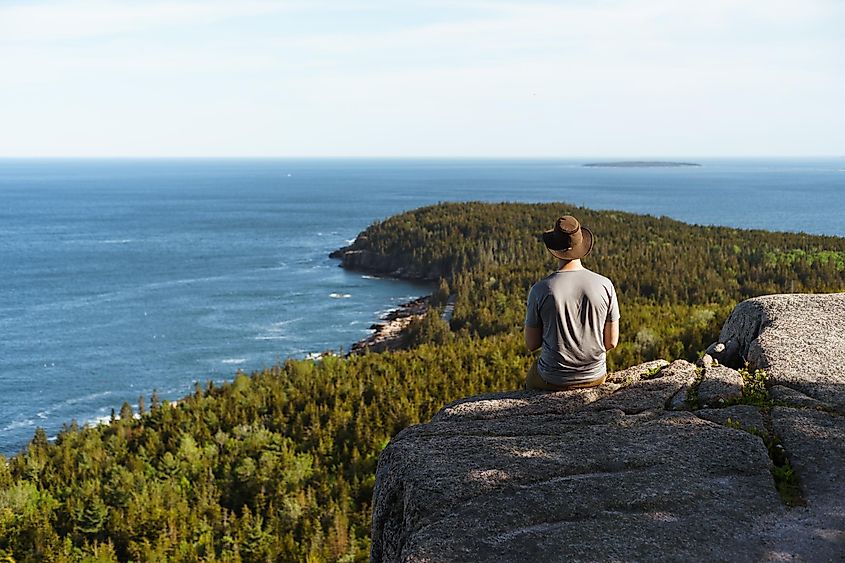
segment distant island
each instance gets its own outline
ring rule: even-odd
[[[685,162],[659,161],[617,161],[615,162],[602,162],[586,163],[582,166],[589,167],[634,167],[638,168],[657,167],[698,167],[702,164]]]

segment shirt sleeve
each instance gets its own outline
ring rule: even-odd
[[[539,314],[539,309],[536,297],[535,285],[531,289],[529,292],[527,302],[525,322],[525,326],[531,328],[539,328],[542,324]]]
[[[610,287],[610,305],[608,309],[608,314],[605,322],[617,322],[620,318],[620,311],[616,291],[614,286],[611,282]]]

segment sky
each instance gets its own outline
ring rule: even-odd
[[[572,157],[845,156],[845,0],[447,0],[242,0],[162,1],[0,0],[0,156],[116,157],[121,156],[178,157]]]

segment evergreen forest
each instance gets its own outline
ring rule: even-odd
[[[427,420],[444,405],[467,395],[519,388],[532,358],[521,342],[526,295],[532,283],[554,270],[556,263],[543,247],[541,235],[561,214],[573,214],[595,233],[595,248],[583,265],[611,278],[617,288],[622,312],[620,346],[608,355],[611,370],[659,357],[694,359],[712,341],[735,304],[745,298],[768,293],[845,291],[845,238],[690,225],[669,219],[612,211],[595,211],[564,204],[450,203],[405,212],[370,226],[346,251],[368,256],[368,268],[377,272],[437,281],[428,314],[407,328],[403,350],[342,356],[327,354],[317,360],[293,360],[253,374],[237,373],[227,384],[197,383],[193,393],[172,404],[153,395],[140,398],[136,405],[123,404],[110,423],[91,427],[69,422],[53,442],[39,429],[25,450],[5,461],[0,455],[0,562],[153,561],[364,561],[368,558],[371,500],[379,452],[403,427]],[[441,310],[451,296],[456,305],[449,325],[441,319]]]

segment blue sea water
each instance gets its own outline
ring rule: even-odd
[[[700,168],[584,168],[578,160],[293,160],[259,159],[255,160],[0,160],[0,453],[8,455],[22,448],[40,425],[52,436],[67,422],[92,423],[156,388],[162,398],[176,399],[190,392],[194,381],[230,379],[238,368],[250,372],[287,358],[343,348],[368,334],[368,326],[387,310],[428,291],[429,287],[343,271],[327,256],[373,222],[404,210],[442,201],[561,201],[592,207],[670,216],[688,222],[845,236],[845,159],[757,160],[705,160]]]

